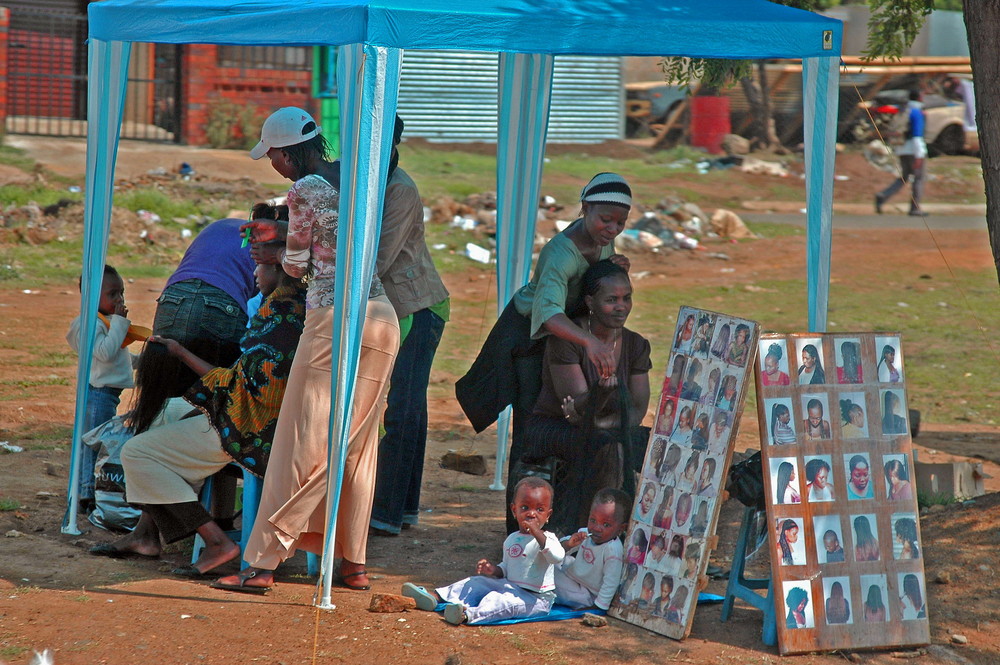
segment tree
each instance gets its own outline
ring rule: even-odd
[[[987,204],[986,218],[992,251],[1000,280],[1000,114],[1000,92],[996,84],[1000,76],[1000,45],[996,37],[1000,22],[1000,0],[963,0],[965,21],[969,44],[976,103],[976,115],[980,144],[980,152]]]
[[[782,153],[784,149],[776,132],[765,65],[764,61],[757,61],[757,78],[752,77],[753,67],[751,61],[737,60],[718,60],[691,58],[665,58],[661,64],[666,78],[689,87],[693,80],[700,80],[702,87],[713,88],[727,86],[739,82],[747,100],[754,123],[752,127],[753,141],[756,147]],[[934,0],[868,0],[871,15],[868,27],[869,32],[868,45],[863,55],[870,59],[885,57],[900,57],[913,42],[935,4]],[[843,4],[838,0],[771,0],[775,3],[809,11],[819,11]],[[957,0],[936,0],[939,3],[953,3]]]

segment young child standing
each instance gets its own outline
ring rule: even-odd
[[[565,541],[568,553],[555,571],[556,598],[558,603],[578,609],[595,606],[603,610],[608,610],[621,577],[624,555],[624,547],[619,537],[626,527],[626,511],[632,500],[624,491],[606,487],[596,494],[592,503],[587,527],[572,535]]]
[[[548,614],[555,599],[554,569],[564,559],[564,549],[554,534],[542,529],[552,513],[553,489],[545,480],[528,476],[516,484],[510,509],[519,526],[519,530],[509,535],[503,545],[503,561],[497,566],[483,558],[477,564],[476,575],[435,590],[445,603],[444,620],[456,625],[467,622],[471,624]],[[402,588],[403,595],[414,598],[419,609],[434,610],[437,604],[437,597],[422,587],[407,583]]]
[[[90,387],[83,426],[85,432],[115,417],[123,389],[134,387],[133,368],[138,356],[130,353],[126,347],[132,342],[148,336],[149,332],[133,328],[128,317],[128,310],[125,304],[123,279],[113,267],[105,265],[100,292],[99,317],[94,344],[91,350],[92,362],[89,381]],[[96,452],[85,445],[82,449],[79,491],[81,510],[88,511],[93,508]],[[71,348],[80,354],[81,316],[77,316],[72,322],[66,339]]]

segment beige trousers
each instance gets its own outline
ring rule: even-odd
[[[214,474],[234,460],[223,451],[220,438],[203,413],[193,417],[150,429],[130,439],[122,448],[121,459],[125,473],[128,502],[140,504],[172,504],[198,501],[198,492],[204,479]]]
[[[326,524],[327,454],[331,394],[332,338],[333,307],[309,310],[293,363],[279,416],[257,516],[244,556],[249,565],[272,571],[299,548],[318,554],[322,552]],[[378,430],[393,365],[399,345],[399,326],[393,309],[385,295],[368,301],[352,410],[352,420],[336,527],[335,555],[356,563],[365,563],[369,521],[373,500],[378,444]]]

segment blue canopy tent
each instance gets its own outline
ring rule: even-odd
[[[333,337],[335,363],[331,427],[327,529],[320,606],[330,607],[332,549],[366,299],[380,227],[381,199],[390,152],[402,49],[453,49],[497,52],[500,78],[497,165],[498,213],[498,309],[527,281],[544,150],[554,57],[563,54],[639,55],[753,59],[803,58],[808,211],[807,256],[810,329],[823,330],[826,326],[837,89],[842,29],[839,21],[759,0],[721,0],[707,5],[700,0],[320,0],[248,0],[107,0],[89,5],[88,161],[81,307],[83,333],[92,346],[100,284],[109,231],[114,171],[131,42],[341,46],[337,79],[341,105],[342,191],[337,258],[336,320]],[[63,532],[76,533],[78,451],[91,361],[87,353],[80,357],[68,507]]]

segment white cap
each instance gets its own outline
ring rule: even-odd
[[[283,107],[271,114],[264,122],[261,129],[261,140],[250,152],[251,159],[257,160],[265,156],[269,149],[285,147],[301,143],[314,137],[321,133],[321,129],[308,112],[296,107]],[[306,126],[311,122],[313,129],[306,131]]]

